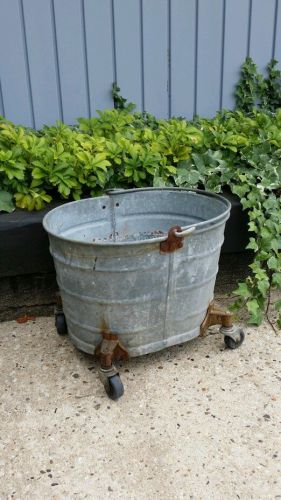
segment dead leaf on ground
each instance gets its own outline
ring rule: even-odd
[[[34,316],[25,315],[16,319],[16,322],[20,324],[25,323],[29,321],[33,321],[37,318]]]

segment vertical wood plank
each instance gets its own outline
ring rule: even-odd
[[[191,0],[187,3],[186,0],[173,0],[171,3],[171,112],[172,116],[184,116],[192,119],[194,111],[194,93],[195,77],[194,73],[195,67],[195,56],[196,0]]]
[[[82,30],[83,26],[81,3],[79,0],[54,0],[54,6],[55,24],[57,44],[60,84],[62,103],[63,119],[66,123],[73,124],[78,116],[88,116],[89,112],[87,102],[87,73],[85,69],[86,65],[83,41],[84,34]]]
[[[223,73],[222,84],[222,108],[234,108],[235,104],[235,95],[234,97],[235,88],[240,76],[240,68],[247,55],[248,32],[249,0],[226,0],[225,13],[225,28],[224,51]]]
[[[143,40],[144,74],[144,102],[145,110],[159,117],[167,117],[168,115],[168,19],[168,4],[167,0],[159,0],[158,2],[149,0],[143,0]]]
[[[89,85],[91,112],[93,116],[96,109],[112,108],[113,104],[111,91],[114,78],[113,43],[112,32],[112,23],[111,0],[85,0],[85,17],[86,37],[88,62]]]
[[[54,123],[58,118],[62,118],[60,113],[59,100],[59,94],[53,31],[53,23],[51,15],[51,5],[50,0],[24,0],[23,3],[26,25],[26,33],[32,92],[34,108],[35,124],[36,128],[40,128],[47,123]]]
[[[5,112],[4,108],[3,97],[2,91],[1,78],[0,81],[0,114],[1,116],[5,116]]]
[[[272,57],[272,54],[274,35],[275,0],[252,0],[252,8],[251,25],[250,40],[249,55],[251,56],[261,72],[265,72],[265,67]]]
[[[279,61],[279,68],[281,64],[281,5],[280,0],[276,0],[277,2],[276,16],[275,37],[275,41],[273,55],[275,59]]]
[[[220,107],[221,64],[222,44],[223,39],[222,35],[223,19],[223,0],[199,0],[198,10],[198,42],[197,65],[197,94],[196,113],[207,116],[213,116]]]
[[[28,78],[25,57],[25,53],[23,27],[21,16],[20,5],[18,0],[1,0],[1,7],[0,54],[1,81],[3,106],[7,118],[17,123],[32,127],[33,125],[31,106],[28,84]]]
[[[116,68],[117,82],[121,89],[121,93],[127,100],[136,104],[138,109],[142,109],[141,72],[141,45],[140,22],[140,7],[139,0],[114,0],[115,41],[116,47]]]

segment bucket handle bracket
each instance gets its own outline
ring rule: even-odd
[[[194,226],[188,228],[183,230],[180,226],[176,225],[176,226],[171,227],[168,232],[168,235],[166,239],[160,243],[160,252],[163,253],[171,253],[183,247],[183,245],[184,237],[189,235],[194,232],[195,228]]]

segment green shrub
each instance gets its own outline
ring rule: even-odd
[[[183,120],[158,121],[150,115],[132,114],[126,111],[113,109],[100,112],[98,117],[89,119],[79,118],[77,127],[70,127],[58,122],[55,126],[45,127],[39,132],[14,125],[6,120],[0,119],[0,185],[3,190],[13,194],[18,207],[30,210],[43,208],[45,202],[51,201],[53,195],[68,199],[78,199],[82,196],[94,196],[99,194],[107,187],[140,187],[152,185],[156,177],[165,182],[173,182],[173,177],[176,173],[176,165],[189,157],[193,147],[197,146],[203,142],[202,132],[196,127]]]

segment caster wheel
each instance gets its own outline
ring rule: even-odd
[[[104,384],[106,392],[110,399],[115,400],[119,399],[124,393],[124,387],[120,377],[117,373],[116,375],[109,377],[108,378],[105,384]]]
[[[240,338],[239,340],[235,340],[232,338],[226,335],[225,336],[224,338],[225,346],[230,349],[235,349],[241,346],[245,338],[245,335],[243,330],[239,328]]]
[[[67,326],[65,318],[65,315],[62,313],[57,313],[55,316],[55,324],[57,331],[58,334],[61,335],[66,335],[67,333]]]

